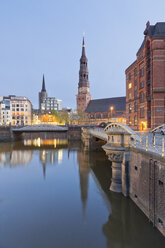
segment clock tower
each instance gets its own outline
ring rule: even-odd
[[[88,72],[88,60],[85,54],[85,46],[84,39],[83,37],[82,51],[82,55],[80,59],[80,63],[79,78],[78,88],[77,101],[77,111],[80,112],[84,112],[88,104],[91,99],[91,97],[89,89]]]

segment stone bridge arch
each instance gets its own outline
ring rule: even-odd
[[[131,138],[131,139],[139,141],[140,139],[139,135],[135,132],[129,127],[126,124],[122,123],[115,122],[111,123],[105,127],[104,131],[107,133],[110,132],[108,133],[114,134],[112,133],[116,134],[114,133],[126,134],[130,134]]]
[[[151,132],[153,133],[158,131],[162,129],[165,129],[165,124],[162,124],[162,125],[155,127]]]

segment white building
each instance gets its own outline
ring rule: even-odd
[[[20,96],[15,96],[11,95],[13,96],[4,97],[0,97],[0,124],[3,125],[14,125],[12,126],[21,125],[29,125],[31,124],[31,120],[32,108],[30,100],[28,98]]]
[[[8,97],[2,97],[1,95],[0,100],[0,124],[3,125],[10,125],[11,121],[10,103],[10,98]]]

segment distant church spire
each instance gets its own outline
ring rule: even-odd
[[[45,81],[44,75],[43,73],[43,77],[42,88],[42,92],[46,92]]]
[[[48,96],[48,93],[46,92],[45,81],[44,75],[43,73],[42,88],[40,93],[39,91],[39,109],[40,111],[44,111],[45,109],[45,102]]]

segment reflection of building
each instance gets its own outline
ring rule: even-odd
[[[59,149],[55,150],[56,149],[50,150],[48,150],[44,149],[40,151],[40,161],[42,162],[43,170],[43,174],[45,178],[46,172],[46,166],[49,165],[55,165],[55,163],[60,164],[62,162],[63,156],[63,149]]]
[[[4,152],[0,153],[0,163],[2,163],[4,165],[12,165],[10,166],[19,165],[24,165],[28,164],[31,160],[32,156],[32,151],[28,150],[13,150],[10,152]]]
[[[125,117],[126,107],[126,98],[124,97],[115,97],[113,98],[99,99],[91,100],[88,105],[85,111],[87,113],[88,117],[92,123],[98,123],[102,122],[115,121],[125,123],[126,121]]]
[[[77,103],[77,111],[82,112],[85,110],[88,104],[91,99],[91,94],[90,96],[89,88],[88,71],[88,64],[87,66],[88,60],[85,53],[85,48],[84,39],[83,37],[82,54],[82,55],[80,59],[80,63],[79,80],[78,88]]]
[[[44,75],[43,76],[43,80],[41,92],[39,92],[39,109],[41,112],[55,110],[57,111],[62,110],[62,100],[57,99],[54,97],[48,97],[48,93],[46,91]]]
[[[89,178],[90,170],[89,155],[86,153],[81,152],[83,151],[77,151],[77,160],[79,167],[80,186],[81,194],[81,198],[83,209],[84,216],[86,213],[86,205],[88,197],[88,190]]]
[[[144,33],[144,39],[136,55],[136,59],[126,70],[126,107],[127,123],[132,129],[137,130],[149,130],[154,128],[164,123],[165,123],[165,62],[165,22],[157,23],[155,25],[151,25],[148,21]]]

